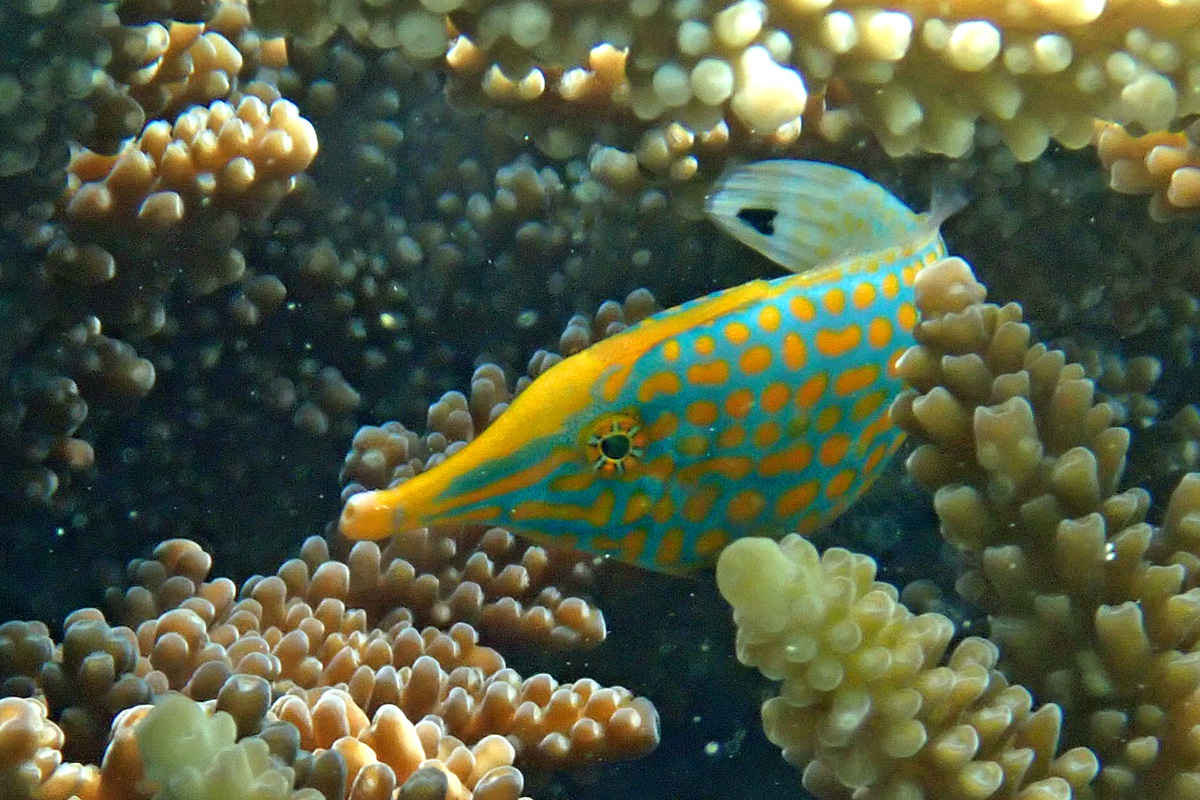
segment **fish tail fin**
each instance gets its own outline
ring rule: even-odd
[[[706,201],[706,211],[716,224],[735,238],[792,272],[802,272],[840,257],[887,248],[928,230],[927,216],[917,214],[885,188],[850,169],[821,162],[797,160],[769,160],[740,166],[724,175]]]

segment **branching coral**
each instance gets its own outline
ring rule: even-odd
[[[416,57],[436,57],[449,46],[447,61],[459,77],[476,85],[492,101],[515,105],[539,102],[552,117],[622,116],[647,133],[636,154],[642,167],[680,179],[695,173],[696,154],[740,131],[779,142],[795,138],[806,109],[819,121],[820,102],[809,108],[809,93],[860,116],[894,155],[918,150],[960,155],[970,148],[977,119],[996,127],[1019,159],[1034,159],[1053,139],[1075,148],[1089,143],[1093,116],[1158,130],[1198,109],[1194,72],[1200,53],[1191,31],[1197,4],[1142,0],[1110,4],[1017,2],[999,6],[966,2],[940,7],[915,1],[892,9],[865,2],[766,3],[755,0],[677,4],[610,2],[583,5],[532,0],[487,4],[459,1],[444,3],[310,3],[297,31],[321,39],[339,25],[373,47],[400,47]],[[563,152],[579,134],[565,118],[540,134],[547,150]],[[260,18],[287,29],[280,2],[259,0]],[[819,122],[830,136],[845,128],[844,112]],[[464,35],[451,40],[440,16]],[[617,164],[613,153],[594,166]]]
[[[1095,139],[1098,155],[1110,175],[1110,186],[1118,192],[1151,195],[1151,217],[1163,221],[1200,209],[1200,130],[1200,124],[1194,123],[1184,132],[1159,131],[1135,137],[1118,124],[1097,122]]]
[[[240,255],[232,250],[221,252],[220,242],[231,244],[238,231],[238,216],[265,214],[291,186],[295,175],[309,166],[317,151],[316,133],[291,102],[279,99],[269,105],[250,95],[234,106],[219,100],[206,107],[194,107],[171,123],[154,122],[113,157],[79,151],[71,161],[66,217],[99,240],[102,228],[117,226],[123,236],[132,228],[151,241],[159,231],[187,229],[189,237],[199,236],[205,243],[203,256],[194,254],[195,266],[185,272],[195,292],[203,294],[240,277],[245,266]]]
[[[55,134],[64,155],[68,137],[73,139],[65,194],[58,173],[59,214],[45,202],[20,205],[45,176],[24,182],[21,194],[5,192],[14,205],[4,213],[4,227],[24,249],[2,253],[4,284],[30,300],[1,351],[4,461],[13,463],[3,493],[66,511],[74,503],[73,479],[92,462],[86,433],[78,430],[90,399],[113,411],[146,394],[156,378],[140,338],[160,333],[166,325],[165,300],[181,273],[195,293],[208,293],[242,277],[246,266],[239,239],[247,225],[263,219],[316,155],[316,132],[270,84],[253,80],[261,68],[277,68],[287,62],[283,40],[263,40],[251,30],[248,9],[240,0],[205,1],[171,2],[32,4],[0,12],[6,33],[26,38],[27,58],[14,54],[13,78],[0,92],[0,129],[14,128],[0,159],[15,161],[4,175],[26,173],[25,158],[42,158],[50,169],[53,154],[39,143],[44,130]],[[183,265],[162,255],[183,250]],[[0,66],[7,79],[8,60]]]
[[[383,566],[375,545],[357,547],[346,562],[331,560],[322,540],[310,539],[300,558],[283,565],[276,576],[251,578],[239,592],[229,580],[205,581],[211,560],[195,543],[177,539],[158,546],[154,559],[130,563],[131,589],[111,593],[112,614],[132,627],[110,627],[100,611],[84,609],[66,620],[63,644],[54,646],[41,624],[8,623],[0,629],[0,658],[5,690],[33,697],[0,701],[0,737],[13,763],[0,763],[0,775],[32,792],[41,781],[77,779],[79,797],[149,797],[139,780],[141,773],[167,787],[164,797],[220,796],[199,792],[206,770],[262,781],[270,796],[289,797],[293,778],[331,799],[340,785],[354,798],[388,798],[399,784],[435,780],[429,797],[516,798],[524,784],[514,763],[546,770],[644,754],[658,742],[657,715],[649,702],[619,687],[606,688],[586,679],[561,685],[545,674],[522,680],[467,624],[443,617],[444,629],[414,627],[414,614],[389,598],[428,578],[398,557]],[[170,691],[213,704],[220,712],[211,720],[190,701],[169,698],[148,715],[145,703]],[[291,738],[290,756],[273,767],[268,746],[244,741],[255,734],[265,739]],[[62,754],[98,764],[105,749],[104,767],[58,766]],[[198,737],[182,765],[179,742]],[[304,766],[297,763],[297,749],[312,752]],[[63,727],[48,721],[46,709]]]
[[[990,613],[992,638],[1000,644],[1007,673],[1043,698],[1061,703],[1067,715],[1066,741],[1088,743],[1102,760],[1096,791],[1101,797],[1184,796],[1200,772],[1190,740],[1197,680],[1189,665],[1200,613],[1197,602],[1195,528],[1200,477],[1187,475],[1170,498],[1161,528],[1144,522],[1151,498],[1142,488],[1117,491],[1129,442],[1128,430],[1113,426],[1114,409],[1094,400],[1094,388],[1079,365],[1067,363],[1062,353],[1034,343],[1017,305],[982,305],[983,291],[963,262],[951,259],[920,273],[917,290],[925,318],[915,331],[918,344],[897,365],[912,387],[893,406],[894,419],[921,443],[908,461],[909,473],[931,491],[944,535],[963,555],[968,566],[958,589]]]
[[[1084,747],[1055,756],[1062,713],[1052,704],[1035,709],[1028,690],[1010,684],[996,668],[997,648],[984,639],[966,638],[939,667],[955,628],[942,614],[914,615],[898,602],[895,587],[874,581],[875,565],[870,558],[833,547],[819,557],[813,545],[793,534],[779,543],[755,537],[736,541],[721,554],[717,569],[718,587],[734,609],[739,660],[782,682],[779,696],[767,700],[762,709],[765,731],[791,764],[804,769],[804,786],[821,798],[848,797],[851,790],[872,797],[952,798],[1067,798],[1090,782],[1096,771],[1096,758]]]

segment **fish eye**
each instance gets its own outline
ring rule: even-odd
[[[623,474],[636,464],[642,457],[645,437],[636,416],[628,411],[602,417],[593,424],[586,439],[587,458],[592,467],[598,471],[608,473]]]
[[[764,208],[742,208],[737,213],[737,217],[761,234],[769,236],[775,234],[774,222],[778,212],[774,209]]]

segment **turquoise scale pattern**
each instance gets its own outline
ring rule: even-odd
[[[464,476],[451,492],[465,492],[549,454],[565,440],[579,441],[600,422],[615,416],[633,419],[644,431],[669,430],[665,420],[677,420],[671,434],[649,441],[623,474],[604,473],[584,489],[554,490],[554,480],[595,468],[582,454],[532,487],[505,497],[504,525],[563,540],[585,550],[610,554],[653,569],[679,569],[710,561],[726,541],[749,534],[812,530],[839,514],[870,484],[899,444],[901,435],[885,417],[891,400],[902,387],[899,380],[888,375],[888,365],[913,342],[909,330],[914,322],[912,278],[920,266],[946,254],[941,238],[934,232],[907,253],[899,247],[850,259],[813,272],[770,280],[773,296],[701,324],[652,348],[638,359],[615,401],[597,402],[555,442],[534,443],[489,466],[487,473]],[[605,526],[582,526],[578,520],[511,518],[507,512],[526,500],[548,500],[586,509],[613,507]],[[796,333],[803,341],[803,365],[788,367],[785,337]],[[743,370],[748,351],[765,345],[770,365],[760,371]],[[728,378],[701,383],[688,377],[726,363]],[[647,382],[665,382],[675,375],[679,389],[639,396]],[[873,343],[869,333],[876,318],[885,319],[892,330],[886,341]],[[763,328],[764,307],[773,306],[780,322],[772,331]],[[675,314],[713,300],[720,292],[660,313]],[[722,440],[722,433],[739,424],[746,434],[739,441]],[[775,410],[769,410],[766,394],[773,383],[774,402],[786,391],[786,400]],[[748,389],[753,401],[739,406],[730,395]],[[726,333],[740,325],[750,334],[744,340]],[[649,466],[671,463],[668,473],[650,474]],[[790,459],[783,452],[799,446],[809,451],[808,463],[794,448]],[[701,414],[706,401],[716,407],[715,419]],[[859,331],[858,342],[845,347],[851,328]],[[731,405],[745,410],[743,419],[729,415]],[[618,335],[636,339],[639,325]],[[797,315],[796,308],[811,308],[811,318]],[[755,441],[756,431],[780,433]],[[713,343],[711,353],[699,344],[705,337]],[[856,305],[856,291],[872,300]],[[860,366],[863,380],[852,379]],[[786,462],[791,469],[773,470]]]

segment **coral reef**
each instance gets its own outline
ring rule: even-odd
[[[794,141],[806,115],[834,139],[854,120],[864,122],[893,155],[919,150],[961,156],[971,145],[977,119],[995,128],[1022,161],[1038,157],[1052,139],[1074,148],[1090,142],[1093,116],[1157,131],[1194,111],[1196,44],[1189,34],[1195,3],[1136,2],[1113,4],[1019,2],[998,9],[971,3],[936,9],[920,3],[903,3],[893,9],[858,3],[770,3],[757,0],[673,4],[611,2],[584,5],[552,2],[306,3],[300,8],[275,0],[255,0],[256,19],[269,28],[321,43],[340,27],[370,47],[401,49],[414,59],[444,56],[465,91],[509,106],[541,106],[542,122],[525,115],[545,151],[561,156],[582,152],[596,139],[596,118],[616,118],[644,135],[635,149],[592,152],[592,169],[617,175],[638,167],[679,181],[693,176],[704,153],[723,149],[731,137],[748,135],[778,143]]]
[[[941,792],[1025,791],[1035,797],[1190,797],[1195,477],[1200,426],[1193,406],[1200,238],[1193,228],[1144,221],[1142,193],[1158,221],[1195,209],[1195,0],[875,6],[848,2],[423,3],[304,0],[18,0],[0,12],[0,489],[4,615],[55,620],[113,586],[105,612],[84,608],[59,626],[10,622],[0,629],[0,796],[44,798],[193,797],[204,774],[233,791],[294,798],[622,796],[631,790],[748,797],[793,780],[748,713],[766,689],[731,663],[720,601],[710,583],[631,574],[578,555],[528,545],[507,530],[423,531],[376,548],[311,538],[278,572],[244,579],[281,561],[336,514],[338,461],[347,491],[391,485],[435,464],[482,430],[527,382],[565,356],[658,309],[645,284],[667,305],[776,271],[719,240],[699,221],[700,197],[726,161],[764,153],[823,158],[860,169],[924,206],[933,187],[967,186],[971,204],[946,229],[997,297],[1021,301],[1030,331],[1012,306],[935,307],[909,368],[920,393],[896,408],[919,443],[911,474],[931,490],[950,545],[940,548],[915,489],[897,469],[825,541],[872,551],[880,565],[835,549],[819,561],[799,542],[759,552],[790,593],[800,572],[898,666],[878,685],[862,679],[877,652],[839,640],[820,665],[852,657],[841,684],[808,670],[770,705],[771,732],[819,795],[844,796],[837,782]],[[545,784],[540,772],[646,750],[654,717],[643,699],[579,678],[586,673],[653,697],[672,736],[659,760]],[[198,762],[156,772],[149,739],[208,738]],[[910,616],[881,581],[908,585],[898,596],[997,643],[954,638],[944,618]],[[780,668],[762,631],[743,634],[742,655]],[[967,565],[959,587],[990,616],[986,624],[947,590],[959,558]],[[830,708],[843,726],[815,747],[802,742]],[[200,540],[233,581],[208,579],[209,559],[179,536]],[[170,542],[120,578],[125,559],[162,539]],[[935,694],[943,682],[956,686],[913,711],[909,689]],[[987,455],[1015,427],[1014,452]],[[745,631],[756,617],[744,602],[737,613]]]
[[[1084,747],[1057,755],[1061,710],[1050,704],[1035,709],[1028,690],[1009,683],[996,668],[997,647],[984,639],[967,638],[945,656],[955,626],[944,616],[932,613],[916,616],[899,602],[896,588],[873,580],[876,568],[871,558],[832,547],[819,556],[813,545],[792,533],[779,543],[755,537],[735,541],[721,553],[717,569],[718,588],[734,609],[739,660],[781,683],[779,696],[767,700],[761,709],[768,738],[782,748],[785,760],[804,770],[804,787],[819,797],[842,797],[850,789],[881,797],[1067,797],[1086,786],[1097,772],[1096,757]]]
[[[918,277],[918,302],[926,315],[915,334],[919,343],[897,365],[913,389],[898,397],[893,417],[921,443],[907,461],[909,473],[932,492],[944,535],[965,558],[967,569],[957,583],[962,593],[990,613],[990,637],[1001,646],[1005,674],[1026,684],[1041,699],[1061,703],[1066,713],[1066,742],[1087,742],[1102,760],[1095,791],[1103,797],[1137,797],[1196,781],[1196,763],[1186,742],[1189,699],[1197,688],[1184,669],[1195,620],[1193,591],[1196,556],[1189,532],[1194,525],[1197,476],[1188,474],[1171,496],[1160,528],[1145,523],[1151,496],[1141,488],[1118,491],[1130,438],[1127,429],[1113,426],[1115,410],[1094,398],[1094,387],[1079,365],[1067,363],[1062,353],[1031,342],[1019,307],[982,304],[983,291],[962,262],[948,261]],[[1135,675],[1161,676],[1142,682]]]
[[[804,785],[820,797],[841,797],[848,788],[886,796],[975,796],[1186,797],[1197,780],[1197,763],[1189,742],[1196,679],[1188,665],[1197,621],[1194,536],[1200,475],[1187,474],[1172,493],[1159,527],[1145,522],[1151,499],[1143,488],[1117,491],[1131,435],[1114,424],[1116,409],[1094,398],[1094,384],[1060,352],[1032,343],[1018,305],[992,306],[965,262],[952,257],[925,268],[917,277],[918,343],[899,360],[897,369],[912,387],[893,403],[892,415],[919,443],[906,462],[909,475],[932,492],[942,534],[964,561],[958,591],[987,612],[990,643],[968,637],[938,666],[955,628],[942,614],[915,616],[899,603],[896,588],[874,581],[874,561],[834,547],[819,557],[814,547],[793,535],[780,544],[753,539],[731,544],[718,562],[718,585],[734,608],[740,660],[782,683],[780,695],[763,704],[764,728],[789,761],[805,770]],[[1031,713],[1031,696],[1051,704]]]
[[[469,600],[446,603],[437,626],[418,627],[429,612],[397,605],[396,598],[424,594],[431,577],[400,557],[383,559],[376,545],[357,545],[345,562],[331,559],[323,540],[315,537],[274,575],[253,577],[239,589],[229,579],[206,580],[212,561],[194,542],[173,539],[158,546],[152,559],[129,564],[130,588],[109,592],[110,616],[94,609],[80,609],[65,620],[62,643],[54,643],[41,623],[9,622],[0,627],[0,660],[5,698],[0,704],[0,738],[6,758],[0,778],[16,797],[66,797],[63,787],[82,797],[151,797],[156,782],[166,798],[226,797],[203,785],[256,782],[272,797],[389,798],[397,786],[403,796],[432,780],[427,797],[518,797],[524,780],[513,764],[545,770],[642,755],[658,742],[658,721],[653,705],[620,687],[607,688],[587,679],[561,684],[543,673],[524,680],[460,618],[474,614]],[[290,795],[296,777],[309,793]]]
[[[1163,131],[1134,136],[1118,124],[1097,122],[1095,140],[1098,155],[1110,175],[1110,187],[1124,193],[1152,195],[1150,213],[1153,218],[1162,221],[1200,209],[1200,125],[1194,122],[1183,132]]]

